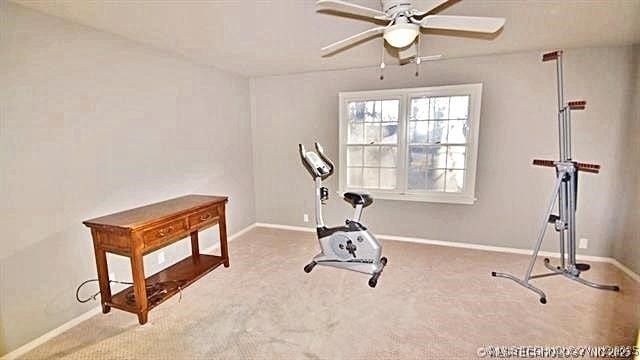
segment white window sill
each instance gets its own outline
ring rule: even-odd
[[[337,191],[338,196],[342,198],[345,192],[354,192],[367,193],[375,200],[413,201],[414,202],[445,203],[454,204],[474,205],[477,200],[475,197],[467,194],[443,193],[406,194],[378,191],[356,190],[348,189],[346,190],[341,190]]]

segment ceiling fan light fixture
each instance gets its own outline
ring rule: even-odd
[[[407,23],[397,23],[385,30],[383,38],[392,46],[398,48],[403,48],[411,44],[415,39],[419,33],[419,26],[415,24]]]

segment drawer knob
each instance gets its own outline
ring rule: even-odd
[[[212,217],[211,213],[207,213],[205,214],[201,216],[200,215],[200,220],[203,221],[210,219]]]
[[[169,234],[173,231],[173,227],[171,226],[167,227],[169,228],[165,228],[158,231],[158,235],[161,237],[163,237]]]

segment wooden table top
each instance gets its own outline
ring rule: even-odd
[[[218,203],[227,201],[229,197],[223,196],[198,195],[192,194],[184,196],[116,213],[84,221],[83,224],[89,227],[96,226],[108,226],[129,229],[135,229],[146,225],[175,215],[179,213],[192,211]]]

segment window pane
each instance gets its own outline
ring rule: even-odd
[[[447,167],[447,152],[445,146],[431,146],[426,148],[426,167],[431,169],[438,168],[443,169]]]
[[[448,143],[466,143],[467,141],[468,128],[466,120],[453,120],[449,122]]]
[[[448,153],[447,168],[450,169],[454,168],[457,169],[465,169],[465,158],[466,146],[448,146]]]
[[[396,123],[383,123],[381,129],[382,133],[382,137],[381,142],[383,143],[392,144],[396,144],[398,140],[397,134],[398,128],[398,124]]]
[[[397,152],[397,148],[396,147],[386,146],[382,146],[384,147],[380,147],[380,166],[385,167],[396,167]]]
[[[449,119],[468,119],[468,114],[469,96],[455,96],[450,98],[450,110]]]
[[[425,147],[421,146],[410,146],[409,153],[409,170],[419,168],[426,168],[426,154]]]
[[[438,97],[430,99],[435,103],[433,109],[433,119],[448,119],[449,113],[449,97]]]
[[[417,98],[411,100],[411,120],[425,120],[429,118],[429,98]]]
[[[365,107],[365,122],[380,122],[381,120],[381,101],[367,101]]]
[[[382,102],[382,122],[397,122],[398,120],[399,104],[399,100],[386,100]]]
[[[365,117],[365,102],[351,102],[348,104],[349,112],[349,121],[356,122],[363,122]]]
[[[428,138],[428,143],[435,144],[446,143],[447,139],[447,121],[429,121]]]
[[[362,166],[363,164],[363,152],[364,150],[362,146],[348,146],[347,149],[347,166]]]
[[[370,144],[379,143],[380,141],[380,129],[381,127],[379,123],[369,123],[365,124],[365,142],[366,144]]]
[[[364,182],[363,187],[368,188],[378,188],[379,186],[379,169],[377,168],[364,168]]]
[[[363,183],[363,169],[361,168],[347,168],[347,186],[350,187],[354,188],[358,188],[362,187]]]
[[[376,167],[380,166],[380,151],[378,146],[366,146],[364,152],[364,164],[365,166]]]
[[[411,143],[428,143],[429,126],[429,122],[425,121],[419,121],[415,122],[411,121],[409,125],[409,138]]]
[[[426,187],[426,171],[422,168],[410,168],[408,174],[408,190],[424,190]]]
[[[445,175],[445,170],[427,170],[426,175],[426,190],[431,191],[444,191]]]
[[[349,122],[348,139],[348,143],[351,144],[362,144],[364,141],[364,124],[360,123],[351,122],[350,124]]]
[[[445,191],[450,192],[462,192],[464,189],[464,170],[448,170],[447,172],[446,187]]]
[[[396,185],[396,169],[394,168],[382,168],[384,169],[380,169],[380,188],[383,189],[395,189]]]

